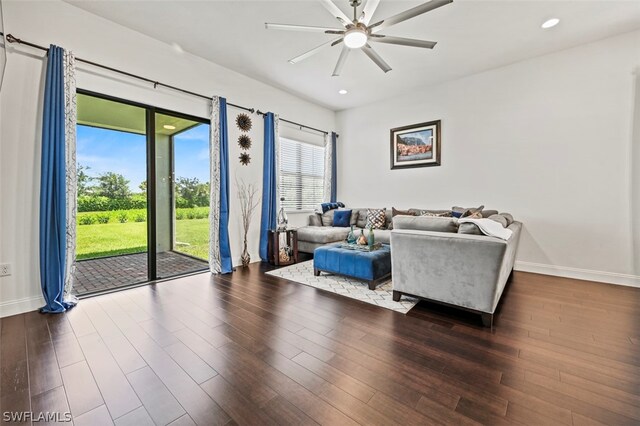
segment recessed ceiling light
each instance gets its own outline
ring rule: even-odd
[[[342,89],[337,92],[342,95],[349,93],[348,92],[348,91],[344,89]]]
[[[175,126],[171,125],[163,125],[163,128],[169,130],[175,130],[176,128]]]
[[[552,28],[553,27],[557,25],[560,21],[560,19],[556,18],[552,18],[547,20],[541,25],[541,28],[546,29]]]

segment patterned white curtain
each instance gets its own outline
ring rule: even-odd
[[[333,152],[330,134],[324,134],[324,146],[325,150],[324,167],[323,195],[323,202],[331,202],[332,174]]]
[[[76,69],[74,53],[65,49],[63,61],[64,73],[65,126],[65,155],[66,177],[66,253],[64,301],[77,302],[76,298],[72,294],[75,274],[76,242],[77,189],[76,137],[77,106],[76,101]]]
[[[220,162],[220,98],[214,95],[211,102],[210,121],[210,139],[209,143],[210,165],[210,212],[209,216],[210,226],[209,259],[209,266],[212,273],[218,274],[222,272],[222,268],[220,248],[220,216],[216,213],[220,211]]]

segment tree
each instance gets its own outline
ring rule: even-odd
[[[96,195],[102,196],[113,199],[123,199],[127,198],[132,194],[128,186],[130,181],[126,179],[123,175],[112,172],[108,172],[102,174],[94,180],[98,181],[98,185],[95,188]]]
[[[178,177],[175,182],[175,190],[178,198],[182,198],[184,203],[183,203],[185,207],[201,207],[208,206],[210,197],[209,190],[209,183],[202,183],[196,178],[190,178]]]
[[[140,183],[139,188],[141,190],[142,194],[146,194],[147,192],[147,182],[145,179],[144,181]]]
[[[92,191],[92,187],[90,185],[94,178],[88,175],[87,172],[90,168],[90,167],[82,165],[78,165],[77,170],[77,196],[86,196],[91,195]]]

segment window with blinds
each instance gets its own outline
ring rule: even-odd
[[[279,155],[280,165],[280,180],[279,184],[280,194],[284,199],[282,205],[288,210],[315,209],[323,200],[324,160],[324,147],[280,137],[280,151]]]

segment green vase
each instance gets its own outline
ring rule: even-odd
[[[375,243],[375,239],[374,232],[372,227],[369,228],[368,240],[368,244],[369,248],[371,248],[373,247]]]
[[[354,225],[351,225],[351,227],[350,231],[347,236],[347,243],[350,244],[355,244],[357,239],[354,233]]]

